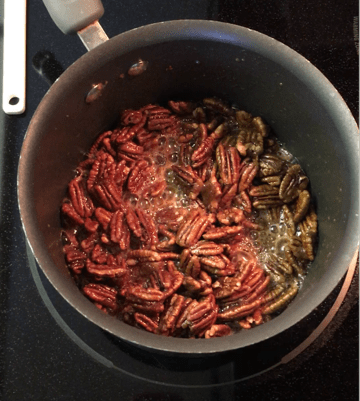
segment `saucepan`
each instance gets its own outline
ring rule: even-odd
[[[359,189],[358,184],[358,130],[356,122],[344,101],[329,81],[306,59],[285,45],[265,35],[240,26],[208,20],[175,20],[143,26],[121,34],[109,40],[98,23],[103,11],[100,1],[82,0],[68,2],[44,1],[54,20],[65,33],[77,32],[90,50],[66,70],[47,92],[38,107],[28,128],[21,151],[18,173],[18,199],[23,227],[32,252],[45,275],[58,292],[84,317],[118,338],[147,349],[178,354],[209,354],[237,349],[258,343],[278,334],[298,323],[316,308],[333,290],[345,274],[358,246]],[[319,236],[317,254],[298,296],[284,312],[266,324],[224,338],[202,339],[170,338],[146,332],[130,326],[98,310],[78,289],[71,278],[65,263],[60,236],[60,205],[75,169],[99,133],[113,124],[121,110],[140,107],[150,103],[161,103],[171,99],[188,99],[197,100],[211,96],[221,98],[254,115],[262,116],[289,151],[297,157],[310,180],[313,199],[318,215]],[[135,69],[136,74],[127,74]]]

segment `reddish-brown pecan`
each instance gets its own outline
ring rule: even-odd
[[[235,197],[237,193],[237,185],[236,183],[234,184],[228,185],[224,188],[222,196],[219,203],[219,208],[230,208],[233,200]]]
[[[135,161],[141,157],[143,157],[142,156],[144,152],[144,148],[141,146],[135,144],[134,142],[129,141],[127,142],[119,145],[117,150],[117,154],[119,159],[123,159],[131,162]]]
[[[107,277],[111,278],[123,275],[127,273],[127,268],[124,260],[122,259],[121,265],[116,264],[115,260],[109,255],[106,264],[100,264],[94,263],[89,259],[87,259],[86,264],[86,268],[89,273],[97,277]]]
[[[175,244],[175,235],[171,231],[167,230],[165,225],[159,225],[158,231],[158,235],[159,234],[165,238],[167,238],[167,240],[162,240],[156,245],[156,249],[160,251],[167,251],[172,249],[174,244]]]
[[[101,225],[104,230],[108,230],[107,229],[110,223],[112,215],[112,213],[103,208],[100,207],[95,209],[95,213],[94,213],[97,220]]]
[[[194,278],[197,278],[200,272],[200,262],[199,258],[195,255],[191,255],[190,250],[188,249],[183,249],[183,250],[180,256],[180,261],[179,268],[184,272],[185,276],[190,276]]]
[[[234,198],[233,203],[234,205],[238,206],[246,212],[249,213],[251,213],[252,209],[252,204],[249,196],[247,192],[248,191],[242,191]]]
[[[128,179],[127,184],[127,188],[131,193],[136,194],[140,191],[145,184],[148,177],[150,173],[149,167],[150,167],[148,162],[143,159],[136,162],[131,169]]]
[[[187,215],[182,222],[180,226],[176,236],[176,240],[177,244],[183,247],[190,247],[196,244],[206,229],[209,223],[209,216],[204,212],[198,209],[192,209]]]
[[[168,308],[164,314],[161,318],[159,326],[159,333],[166,335],[172,335],[176,328],[176,323],[186,304],[186,298],[178,294],[174,294],[171,298]]]
[[[188,184],[190,185],[190,189],[189,196],[192,199],[196,199],[201,191],[204,185],[203,181],[202,180],[193,169],[189,165],[185,166],[179,166],[173,165],[172,168],[175,173],[180,177]]]
[[[206,331],[215,323],[217,316],[218,310],[218,306],[215,302],[215,297],[211,294],[196,304],[186,315],[186,321],[182,324],[182,328],[189,328],[191,334],[196,335],[200,337],[204,335]]]
[[[257,309],[258,309],[261,304],[261,300],[257,300],[252,303],[240,305],[236,305],[231,307],[226,308],[223,312],[219,312],[217,316],[217,320],[220,322],[229,321],[235,320],[251,314]]]
[[[138,313],[134,313],[134,318],[137,323],[146,330],[153,333],[156,333],[158,329],[158,324],[152,319],[148,316],[142,313],[140,313],[136,312]]]
[[[240,175],[240,169],[241,159],[239,153],[235,147],[224,147],[221,142],[216,149],[216,159],[219,171],[221,182],[225,185],[229,185],[237,183],[239,179]]]
[[[258,165],[253,162],[251,162],[247,159],[245,159],[242,164],[240,174],[240,179],[238,188],[238,192],[240,192],[244,191],[248,188],[249,188],[258,171]]]
[[[153,219],[153,218],[142,209],[138,207],[135,211],[138,217],[140,223],[143,228],[142,231],[141,240],[143,243],[145,247],[154,247],[159,241],[158,237],[157,228]]]
[[[189,102],[181,101],[169,101],[168,104],[172,111],[173,111],[178,114],[190,114],[193,112],[194,108],[195,107],[193,103]]]
[[[216,212],[219,206],[219,203],[222,196],[222,191],[221,186],[217,180],[216,175],[216,170],[214,167],[211,172],[210,178],[205,183],[202,189],[201,194],[202,200],[204,204],[210,212]]]
[[[223,246],[214,242],[210,241],[199,241],[199,242],[190,248],[190,252],[194,255],[201,256],[206,256],[219,255],[223,252],[224,248]]]
[[[231,328],[227,325],[223,324],[213,324],[210,329],[208,329],[205,333],[205,338],[209,338],[222,337],[227,336],[233,334],[233,332]]]
[[[114,311],[117,310],[117,290],[114,288],[107,286],[108,285],[90,283],[83,287],[83,291],[88,298],[97,303],[101,305]]]
[[[72,204],[67,201],[64,201],[61,208],[63,214],[64,214],[68,217],[76,224],[80,225],[84,224],[84,219],[77,213]]]
[[[207,240],[211,240],[226,239],[230,237],[238,234],[240,233],[245,229],[241,226],[227,226],[223,227],[211,227],[203,234],[203,238]]]
[[[217,280],[212,286],[214,295],[217,300],[222,300],[234,295],[235,293],[239,293],[241,291],[242,287],[241,281],[239,278],[226,276],[227,277],[222,277]]]
[[[245,218],[244,214],[242,210],[234,207],[230,208],[219,211],[216,215],[217,219],[221,224],[226,225],[230,225],[233,223],[238,224],[242,222]]]
[[[129,248],[130,242],[130,232],[128,227],[125,221],[125,215],[122,211],[118,210],[112,216],[110,223],[110,237],[111,241],[119,245],[120,249],[125,250]]]
[[[71,181],[70,180],[69,187],[69,196],[72,204],[75,210],[79,216],[83,217],[89,217],[93,214],[94,208],[93,204],[89,196],[86,196],[85,194],[82,180],[78,177],[77,177]]]
[[[192,163],[192,167],[196,168],[202,165],[210,157],[214,150],[218,142],[225,134],[227,130],[225,124],[220,124],[211,135],[207,137],[193,153],[191,157]]]

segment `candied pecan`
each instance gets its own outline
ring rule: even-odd
[[[249,213],[251,213],[252,209],[252,204],[248,194],[247,191],[242,191],[236,196],[235,196],[233,201],[234,205],[238,206],[246,212]]]
[[[256,163],[252,162],[251,161],[250,163],[248,159],[245,159],[241,165],[240,178],[238,189],[238,192],[241,192],[249,188],[252,183],[252,182],[258,171],[258,167]]]
[[[226,226],[224,227],[211,227],[203,234],[203,238],[207,240],[211,240],[224,239],[240,233],[244,230],[242,226]]]
[[[193,103],[192,102],[178,101],[169,101],[168,104],[172,111],[173,111],[178,114],[191,114],[193,111],[195,107]]]
[[[193,169],[189,165],[185,166],[179,166],[173,165],[172,167],[173,171],[187,183],[190,184],[191,189],[189,195],[190,199],[196,199],[199,194],[203,188],[204,184],[202,180]]]
[[[64,214],[68,217],[75,223],[79,225],[85,224],[84,223],[84,219],[77,213],[72,204],[65,201],[62,205],[61,209],[63,213]]]
[[[212,153],[214,151],[215,147],[220,139],[224,136],[227,130],[225,124],[220,124],[211,135],[207,137],[193,153],[191,157],[192,162],[192,166],[195,168],[200,166],[205,163],[208,158]]]
[[[220,198],[221,200],[222,192],[221,186],[216,178],[216,171],[213,167],[209,180],[205,182],[204,186],[201,191],[201,195],[204,205],[208,208],[210,212],[214,212],[218,209]]]
[[[89,273],[95,276],[100,277],[110,277],[110,278],[126,274],[127,268],[124,260],[123,259],[121,265],[117,265],[114,260],[108,260],[106,264],[99,264],[92,262],[89,258],[86,261],[86,268]],[[109,255],[108,259],[111,258],[112,255]]]
[[[206,98],[202,100],[207,109],[209,109],[222,114],[228,116],[233,114],[233,110],[221,100],[216,98]]]
[[[259,161],[259,177],[279,176],[279,173],[281,173],[284,167],[284,161],[277,156],[270,154],[265,154],[260,156]]]
[[[238,293],[242,288],[241,280],[237,277],[231,277],[227,276],[225,277],[221,277],[212,285],[213,289],[213,292],[216,299],[221,300],[230,296],[234,295],[234,293]]]
[[[145,314],[136,312],[135,314],[134,312],[134,318],[136,322],[140,325],[146,330],[153,333],[156,333],[158,329],[158,325],[155,321]]]
[[[161,318],[159,326],[159,332],[162,334],[169,335],[173,334],[173,333],[176,328],[176,323],[186,304],[186,298],[181,295],[175,294],[171,297],[169,305],[166,311]]]
[[[224,147],[221,142],[216,149],[216,158],[220,176],[221,180],[224,185],[234,184],[238,182],[240,175],[240,169],[241,159],[237,150],[235,147]]]
[[[198,243],[193,246],[189,248],[190,252],[194,255],[201,256],[212,256],[221,254],[223,252],[224,248],[223,246],[214,242],[210,241],[203,241],[205,240],[197,242]]]
[[[303,173],[299,164],[296,164],[291,166],[288,170],[281,183],[279,190],[279,197],[286,203],[288,203],[295,199],[300,193],[303,190],[307,187],[309,179]]]
[[[245,218],[244,214],[242,210],[234,207],[230,208],[219,211],[216,215],[217,219],[221,224],[226,225],[230,225],[233,223],[238,224],[242,222]]]
[[[110,223],[112,215],[112,213],[103,208],[99,207],[97,209],[96,207],[94,214],[97,220],[101,225],[104,230],[108,230],[107,229]]]
[[[269,176],[261,178],[261,181],[265,183],[274,187],[279,186],[280,186],[282,178],[281,176]]]
[[[110,223],[110,238],[112,242],[119,244],[120,250],[125,250],[129,247],[130,243],[130,232],[128,227],[125,221],[125,214],[118,209],[112,216]]]
[[[238,305],[234,305],[236,306],[229,307],[222,312],[219,312],[217,318],[218,321],[229,321],[238,319],[249,315],[255,311],[261,304],[261,300],[257,300],[253,302],[248,304]]]
[[[189,212],[180,225],[179,229],[176,236],[176,240],[177,244],[183,247],[190,247],[197,243],[206,229],[209,223],[209,216],[205,213],[198,209],[194,209]]]
[[[134,142],[128,141],[129,142],[119,144],[117,151],[117,156],[118,154],[119,159],[123,159],[131,162],[135,161],[141,157],[143,157],[142,156],[144,152],[144,148],[141,146],[135,144]]]
[[[144,244],[144,246],[150,247],[154,246],[159,242],[158,238],[157,229],[154,221],[153,218],[142,209],[138,207],[135,211],[142,226],[143,227],[142,232],[141,239]]]
[[[114,311],[118,309],[117,302],[117,291],[116,289],[103,284],[97,284],[91,283],[83,286],[83,291],[88,298],[97,303]]]
[[[316,237],[317,229],[317,217],[313,209],[310,207],[310,212],[300,224],[301,235],[301,239],[308,259],[312,261],[314,258],[314,245]]]
[[[191,255],[191,253],[189,249],[183,249],[183,250],[180,256],[180,261],[179,268],[183,271],[186,276],[190,276],[194,278],[195,278],[199,275],[200,271],[200,261],[197,255]]]
[[[130,171],[127,183],[127,188],[131,193],[136,194],[137,194],[139,190],[143,187],[146,182],[146,179],[149,175],[149,164],[146,160],[142,159],[142,160],[137,161],[133,166]]]
[[[121,120],[122,124],[126,126],[132,124],[130,125],[134,125],[137,124],[143,120],[143,118],[144,114],[140,111],[138,110],[126,109],[128,110],[124,110],[121,115]]]
[[[118,128],[114,130],[111,136],[110,140],[116,143],[117,144],[126,143],[132,140],[135,135],[134,129],[133,131],[130,127],[124,127],[122,128]]]
[[[173,233],[166,229],[165,225],[159,225],[158,232],[160,234],[163,236],[169,238],[166,240],[164,240],[160,242],[156,245],[156,249],[160,251],[165,251],[171,249],[175,243],[175,236]]]
[[[63,248],[65,254],[66,260],[67,261],[70,268],[75,274],[80,274],[81,270],[84,268],[86,259],[87,259],[87,254],[79,249],[75,247],[72,245],[65,245]]]
[[[94,208],[93,204],[90,197],[86,196],[84,191],[83,184],[80,178],[76,177],[75,179],[71,180],[68,187],[69,191],[69,196],[73,207],[80,217],[89,217],[93,214]]]
[[[213,324],[210,329],[208,329],[205,333],[205,338],[209,338],[222,337],[227,336],[233,334],[233,332],[231,328],[228,325],[224,324]]]
[[[223,191],[222,196],[219,203],[219,207],[222,208],[228,208],[231,206],[232,202],[235,197],[237,193],[237,183],[234,183],[234,184],[226,186],[225,187]]]
[[[299,195],[295,206],[294,221],[295,225],[296,224],[303,220],[308,211],[310,204],[311,197],[309,192],[307,190],[303,190]]]

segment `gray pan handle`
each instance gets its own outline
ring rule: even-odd
[[[43,0],[43,1],[50,15],[55,23],[64,34],[73,34],[95,22],[103,15],[104,9],[101,0]]]

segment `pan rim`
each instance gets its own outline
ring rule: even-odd
[[[327,297],[318,295],[314,300],[311,309],[303,313],[301,318],[294,322],[287,316],[286,311],[280,316],[266,324],[269,334],[266,338],[260,335],[262,326],[251,329],[252,335],[241,341],[241,333],[237,334],[239,340],[235,341],[234,336],[226,338],[203,340],[168,338],[141,331],[118,321],[96,310],[92,304],[84,297],[80,304],[81,310],[76,305],[79,301],[79,297],[72,294],[73,288],[66,296],[59,291],[56,282],[59,276],[49,265],[54,265],[48,255],[43,254],[41,244],[41,234],[35,225],[36,221],[33,215],[33,205],[27,201],[27,192],[31,186],[31,178],[26,170],[28,158],[34,150],[31,135],[40,123],[38,118],[49,108],[56,97],[57,88],[66,87],[73,78],[73,74],[79,75],[84,65],[88,65],[102,54],[105,47],[109,50],[109,55],[102,60],[105,65],[111,57],[111,50],[117,48],[122,43],[131,43],[133,47],[144,42],[143,37],[147,38],[146,45],[162,42],[164,34],[168,41],[181,38],[181,40],[192,39],[193,31],[202,30],[202,35],[196,38],[210,39],[205,37],[205,32],[215,32],[219,41],[233,41],[246,37],[248,41],[248,46],[260,45],[264,55],[269,55],[278,62],[280,54],[283,65],[288,66],[294,74],[298,74],[301,79],[307,79],[317,85],[319,96],[326,96],[329,100],[329,107],[339,113],[333,117],[342,130],[347,130],[354,146],[358,139],[358,131],[356,123],[350,111],[338,92],[321,72],[301,55],[282,43],[259,32],[232,24],[215,21],[197,20],[177,20],[151,24],[122,33],[116,36],[83,56],[67,69],[49,90],[38,107],[30,124],[26,134],[20,156],[17,181],[18,199],[22,225],[32,251],[39,265],[47,278],[51,283],[72,306],[87,319],[118,337],[139,346],[165,352],[188,354],[211,354],[249,346],[265,340],[284,331],[303,319]],[[332,291],[346,272],[347,267],[356,251],[357,244],[354,240],[350,245],[347,239],[346,254],[339,256],[344,265],[338,276],[333,278],[330,285]],[[347,237],[352,238],[356,235],[358,218],[354,217],[347,230]],[[353,211],[358,209],[358,197],[354,197]],[[283,325],[281,331],[275,328],[287,319],[287,324]],[[150,32],[157,32],[156,39],[150,40]],[[358,175],[354,160],[353,176]],[[137,340],[133,340],[135,329]],[[180,32],[173,31],[176,26]],[[355,156],[356,149],[351,150]],[[354,194],[358,192],[355,185]],[[120,329],[121,335],[117,334]]]

